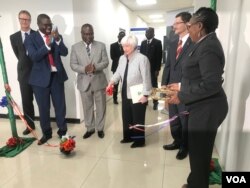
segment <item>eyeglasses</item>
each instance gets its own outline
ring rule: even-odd
[[[31,20],[32,19],[19,18],[20,21],[26,22],[30,22]]]
[[[174,25],[178,25],[186,22],[176,22],[172,24]]]

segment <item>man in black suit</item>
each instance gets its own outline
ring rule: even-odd
[[[24,43],[25,35],[29,35],[35,31],[30,28],[31,18],[31,14],[26,10],[21,10],[18,15],[18,17],[20,25],[20,31],[19,31],[15,33],[10,36],[10,40],[12,48],[18,60],[17,70],[20,89],[22,102],[23,110],[24,117],[31,129],[35,129],[34,118],[33,92],[32,88],[28,83],[28,81],[30,74],[32,66],[32,62],[31,60],[27,55],[26,50],[23,43]],[[24,136],[30,133],[32,131],[28,128],[26,128],[23,132]]]
[[[147,40],[142,41],[140,49],[140,52],[148,57],[150,63],[151,73],[151,77],[152,87],[157,88],[158,86],[157,78],[159,74],[160,68],[161,70],[162,54],[162,44],[160,40],[154,38],[155,34],[154,33],[154,28],[150,27],[146,30],[145,37],[146,35]],[[153,100],[153,109],[156,110],[157,110],[158,106],[158,100]]]
[[[167,59],[163,74],[162,81],[162,87],[172,83],[177,83],[181,82],[182,74],[182,67],[185,62],[186,57],[193,45],[189,36],[186,24],[191,18],[191,14],[187,12],[181,12],[175,16],[175,21],[173,25],[173,29],[179,37],[174,40],[170,43],[170,47],[168,53]],[[187,122],[187,116],[181,116],[177,118],[177,119],[170,123],[170,127],[172,136],[174,140],[172,144],[162,146],[166,150],[172,150],[179,149],[176,158],[180,160],[185,158],[188,153]],[[170,118],[186,110],[185,104],[169,104],[169,112]]]
[[[61,56],[66,56],[68,53],[68,49],[64,44],[62,36],[59,34],[57,29],[52,31],[52,24],[51,20],[49,16],[45,14],[40,14],[37,18],[37,22],[39,29],[38,31],[33,33],[26,38],[25,42],[25,46],[31,59],[33,63],[32,69],[30,75],[29,82],[32,86],[36,100],[38,105],[40,118],[40,123],[43,134],[42,138],[39,141],[38,145],[46,143],[48,139],[52,138],[52,130],[50,122],[50,99],[52,99],[52,103],[54,107],[55,111],[56,122],[58,127],[57,135],[61,137],[66,134],[67,130],[67,126],[65,117],[66,115],[66,105],[65,98],[64,83],[68,78],[66,72],[62,63]]]
[[[124,31],[120,31],[122,32],[119,32],[118,37],[118,41],[114,43],[113,42],[110,46],[110,54],[112,61],[111,71],[114,73],[112,74],[114,74],[118,66],[120,56],[123,55],[124,52],[122,47],[120,43],[122,38],[125,36],[125,32]],[[116,104],[118,104],[117,97],[118,89],[119,81],[118,83],[114,85],[113,99],[113,103]]]

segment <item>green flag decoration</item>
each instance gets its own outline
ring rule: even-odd
[[[211,0],[211,7],[215,12],[216,10],[217,0]]]
[[[4,147],[0,148],[0,157],[13,157],[15,156],[32,144],[35,139],[36,138],[20,138],[18,135],[16,127],[16,122],[13,110],[13,108],[11,105],[11,96],[9,91],[5,89],[5,93],[7,98],[8,103],[6,106],[8,110],[8,116],[10,121],[12,136],[8,141]],[[1,67],[4,84],[4,85],[8,84],[8,80],[6,68],[4,59],[3,48],[1,40],[1,37],[0,39],[0,67]]]

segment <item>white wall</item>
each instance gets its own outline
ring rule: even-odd
[[[95,39],[106,43],[107,51],[109,55],[110,44],[116,41],[119,28],[126,29],[127,33],[128,33],[130,27],[144,27],[145,23],[137,17],[117,0],[71,0],[73,1],[65,0],[45,0],[41,1],[37,0],[29,1],[31,0],[24,0],[20,1],[16,0],[9,0],[2,4],[1,3],[0,12],[1,15],[0,20],[1,27],[0,34],[2,40],[7,71],[9,79],[9,82],[12,88],[12,95],[20,107],[21,105],[21,100],[16,69],[17,61],[12,51],[9,39],[9,35],[19,30],[19,25],[17,17],[18,12],[22,9],[30,11],[32,18],[32,23],[31,25],[33,29],[37,29],[36,20],[37,15],[41,13],[45,13],[49,15],[54,23],[54,24],[58,25],[59,31],[63,36],[65,43],[68,48],[70,53],[73,44],[81,40],[80,29],[84,23],[89,23],[93,25],[95,34]],[[70,54],[65,58],[63,58],[64,66],[70,79],[65,84],[67,111],[67,118],[83,119],[82,109],[78,91],[75,87],[75,73],[70,69],[69,62]],[[0,78],[0,97],[5,96],[2,78]],[[0,114],[5,114],[8,113],[6,109],[0,108]],[[108,80],[110,76],[110,67],[106,71]],[[35,107],[36,115],[38,115],[38,109],[37,106]],[[51,116],[54,117],[54,113],[51,109]]]
[[[226,59],[225,80],[224,87],[228,97],[230,110],[226,119],[217,138],[216,144],[226,170],[238,170],[245,171],[250,169],[249,159],[250,151],[249,147],[250,141],[249,126],[247,123],[243,128],[245,116],[249,115],[249,108],[246,108],[246,103],[250,90],[250,86],[249,82],[250,78],[249,70],[250,64],[250,39],[249,35],[250,31],[250,2],[247,0],[241,0],[237,1],[231,0],[224,0],[222,1],[218,1],[217,8],[220,19],[220,27],[218,31],[218,35],[222,42],[225,52]]]

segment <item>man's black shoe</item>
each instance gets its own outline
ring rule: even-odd
[[[89,138],[91,135],[95,133],[95,130],[91,130],[93,131],[88,131],[83,135],[83,139]]]
[[[129,147],[133,148],[140,147],[144,147],[145,146],[145,142],[135,142]]]
[[[104,135],[104,131],[98,131],[98,137],[100,138],[104,138],[105,134]]]
[[[175,143],[174,141],[173,143],[168,145],[164,145],[163,148],[165,150],[173,150],[181,148],[180,147],[180,145]]]
[[[51,136],[42,136],[42,138],[38,141],[38,145],[41,145],[45,143],[50,139],[53,137]]]
[[[63,137],[61,136],[65,136],[67,132],[68,131],[64,131],[58,130],[57,133],[60,139],[61,138]]]
[[[31,133],[31,130],[28,128],[27,128],[23,131],[23,135],[27,135]],[[32,130],[34,130],[33,128]]]
[[[131,139],[123,139],[119,142],[122,144],[126,143],[130,143],[134,141]]]
[[[115,104],[119,104],[117,100],[114,100],[113,103]]]
[[[184,148],[180,148],[180,149],[177,154],[176,157],[176,159],[182,160],[182,159],[186,158],[188,154],[188,150]]]

